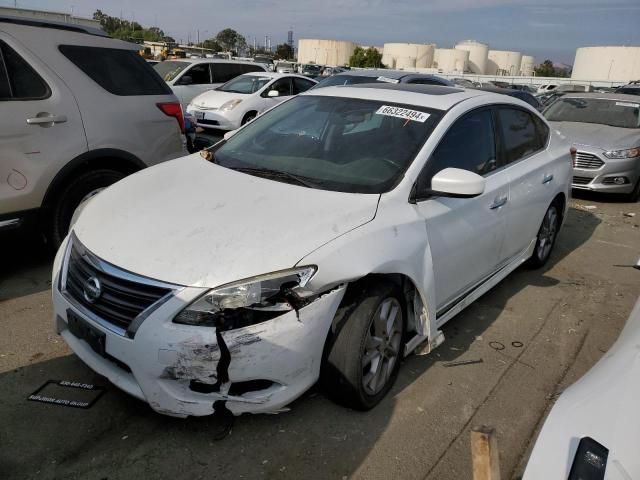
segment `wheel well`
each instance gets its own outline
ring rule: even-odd
[[[552,204],[556,203],[559,205],[560,223],[561,225],[564,218],[565,209],[566,205],[566,197],[564,193],[558,193],[554,199],[553,198]]]
[[[254,110],[250,110],[252,111],[248,111],[243,117],[243,120],[247,118],[249,115],[253,114],[257,116],[257,114],[258,112]]]
[[[95,170],[104,169],[114,170],[128,175],[147,167],[144,163],[136,157],[126,152],[122,152],[106,149],[105,150],[89,152],[78,157],[65,165],[54,178],[48,188],[43,201],[43,206],[46,210],[54,203],[67,184],[79,175]]]

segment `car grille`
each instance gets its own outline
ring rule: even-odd
[[[603,166],[604,162],[599,158],[595,155],[584,152],[578,151],[574,162],[574,167],[584,169],[597,169]]]
[[[573,182],[572,180],[573,185],[586,185],[590,183],[593,179],[594,178],[578,176],[573,176]]]
[[[74,300],[99,318],[125,331],[136,317],[171,291],[170,289],[124,279],[105,272],[94,265],[73,245],[68,259],[65,290]],[[92,303],[85,296],[85,283],[92,277],[98,278],[102,292]]]

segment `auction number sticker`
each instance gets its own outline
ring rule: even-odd
[[[634,108],[638,108],[640,105],[635,103],[621,102],[616,102],[616,106],[629,107]]]
[[[391,106],[383,105],[375,112],[376,114],[400,118],[419,122],[424,123],[428,119],[430,115],[426,113],[414,110],[403,108]]]
[[[400,82],[399,81],[398,79],[392,79],[387,77],[381,76],[379,76],[376,81],[388,83],[392,83],[396,84]]]

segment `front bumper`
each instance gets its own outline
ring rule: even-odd
[[[581,189],[599,192],[620,193],[631,193],[637,183],[640,179],[640,158],[624,159],[619,160],[606,158],[601,151],[589,150],[579,148],[579,150],[598,157],[604,164],[598,168],[573,168],[573,176],[572,187],[576,189]],[[626,177],[626,183],[620,185],[613,183],[613,179],[617,177]]]
[[[240,116],[235,114],[233,110],[227,112],[223,112],[219,110],[202,109],[189,105],[186,111],[196,118],[197,125],[204,128],[212,128],[224,130],[233,130],[238,129],[241,125],[241,118],[235,118]],[[200,116],[204,118],[197,118]]]
[[[215,328],[174,324],[171,319],[204,291],[200,288],[181,287],[144,319],[133,338],[116,333],[102,322],[97,322],[59,283],[65,264],[62,252],[67,249],[63,245],[54,264],[53,300],[55,328],[74,352],[93,370],[106,377],[116,386],[135,397],[145,401],[157,412],[178,417],[210,415],[214,412],[214,404],[221,401],[233,414],[277,412],[303,393],[316,382],[319,376],[324,344],[330,325],[344,293],[344,287],[332,290],[299,310],[288,312],[270,321],[240,329],[217,333]],[[69,330],[68,317],[70,312],[85,321],[89,326],[105,335],[105,356],[98,353],[83,339],[78,338]],[[220,359],[227,353],[229,357],[223,369],[229,380],[221,383]],[[211,393],[202,393],[202,386],[208,387],[217,383],[219,388]]]

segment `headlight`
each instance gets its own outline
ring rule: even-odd
[[[253,277],[212,289],[192,303],[176,316],[173,321],[180,324],[217,327],[227,330],[246,326],[267,321],[293,309],[291,302],[295,289],[300,289],[306,286],[317,270],[316,266],[306,266]]]
[[[616,150],[604,152],[605,156],[612,159],[622,159],[640,157],[640,147],[633,147],[635,148],[620,150]]]
[[[238,104],[242,102],[242,100],[240,99],[234,99],[224,103],[220,108],[220,110],[225,111],[230,111],[234,109]]]

